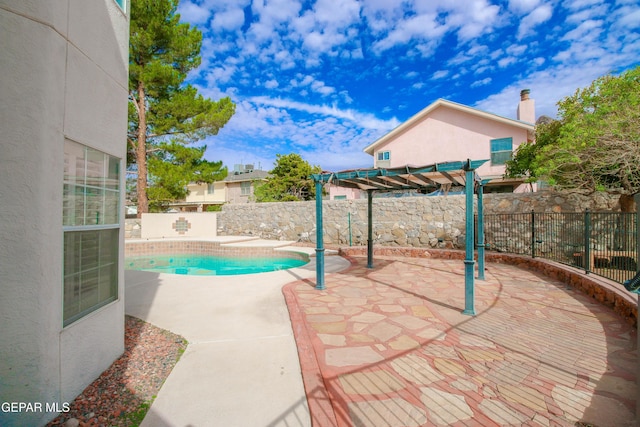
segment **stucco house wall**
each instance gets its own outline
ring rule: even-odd
[[[120,260],[118,274],[118,299],[63,328],[63,185],[65,140],[72,141],[120,158],[120,170],[124,170],[127,111],[129,16],[114,0],[55,0],[0,0],[0,26],[3,30],[0,90],[4,101],[0,104],[1,135],[0,176],[0,198],[3,208],[3,220],[0,224],[0,325],[0,401],[6,402],[40,403],[43,410],[30,412],[0,412],[0,426],[43,425],[77,395],[124,351],[123,201],[124,191],[120,194]],[[124,186],[124,173],[119,184]]]
[[[491,159],[491,139],[512,138],[511,149],[513,153],[521,143],[534,140],[535,123],[535,101],[529,98],[529,90],[523,90],[516,109],[516,119],[507,118],[450,101],[440,99],[431,104],[388,133],[364,148],[365,152],[373,156],[373,167],[388,168],[402,167],[406,165],[419,166],[430,165],[438,162]],[[489,161],[478,169],[478,174],[484,179],[491,179],[489,186],[504,185],[513,188],[513,192],[528,192],[536,187],[528,184],[522,184],[522,180],[504,179],[505,165],[494,165]],[[345,195],[350,199],[356,198],[357,190],[347,192],[332,185],[329,189],[331,199]],[[378,153],[386,153],[381,161],[378,157]]]
[[[374,153],[381,151],[390,151],[390,167],[397,167],[409,164],[415,165],[430,164],[449,161],[490,159],[490,140],[507,137],[513,137],[513,151],[520,143],[528,141],[527,130],[506,123],[489,120],[470,113],[441,106],[432,111],[424,120],[417,123],[398,135],[392,140],[377,147]],[[504,165],[495,166],[488,162],[478,169],[478,174],[482,177],[501,177],[506,169]]]
[[[220,181],[213,182],[213,193],[210,192],[209,184],[205,183],[190,183],[187,187],[189,193],[185,199],[185,202],[189,204],[223,204],[226,200],[226,186],[224,182]]]

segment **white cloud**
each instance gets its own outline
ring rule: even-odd
[[[397,126],[400,122],[396,119],[386,120],[381,120],[370,114],[366,113],[360,113],[351,109],[347,110],[343,110],[339,109],[334,106],[308,104],[294,101],[277,98],[259,97],[252,97],[248,100],[257,105],[266,105],[286,109],[296,110],[311,114],[316,114],[334,117],[351,121],[358,124],[365,129],[390,129]]]
[[[521,39],[525,37],[530,36],[533,30],[538,26],[543,23],[547,21],[551,18],[553,11],[551,5],[545,4],[538,7],[531,12],[522,19],[520,25],[518,29],[518,39]]]
[[[634,7],[625,7],[624,10],[620,11],[620,18],[617,22],[622,26],[628,29],[635,29],[640,28],[640,7],[632,8]]]
[[[202,24],[207,22],[210,16],[210,10],[205,7],[201,6],[190,1],[183,1],[179,4],[177,12],[181,15],[181,22],[188,22],[192,24]]]
[[[432,44],[437,42],[447,31],[447,26],[438,22],[436,14],[425,14],[413,16],[408,19],[398,22],[394,29],[389,32],[387,36],[375,42],[373,45],[374,50],[379,54],[398,45],[406,44],[411,41],[428,41]],[[427,48],[427,53],[431,50]]]
[[[442,79],[448,76],[449,74],[449,70],[440,70],[438,71],[437,71],[433,74],[432,79],[437,80]]]
[[[266,89],[273,89],[278,87],[279,85],[278,81],[274,79],[272,79],[267,81],[266,81],[264,85]]]
[[[538,6],[541,0],[510,0],[508,5],[509,9],[517,13],[528,13]]]
[[[474,81],[470,86],[473,88],[478,87],[485,86],[491,83],[492,82],[492,78],[488,77],[487,78],[480,80]]]
[[[214,17],[211,26],[214,31],[219,31],[224,30],[229,31],[239,29],[244,23],[244,13],[243,9],[239,8],[234,8],[226,11],[214,13]]]

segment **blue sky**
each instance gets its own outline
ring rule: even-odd
[[[178,9],[182,21],[196,26],[203,34],[202,65],[187,78],[202,94],[215,100],[228,95],[236,104],[236,113],[218,135],[207,139],[206,159],[221,160],[231,169],[240,162],[271,170],[277,154],[298,153],[311,164],[328,171],[372,166],[373,159],[362,149],[440,97],[514,119],[520,90],[528,88],[536,104],[536,115],[557,116],[556,102],[607,73],[617,74],[640,63],[640,2],[636,0],[332,0],[303,1],[289,0],[181,0]]]

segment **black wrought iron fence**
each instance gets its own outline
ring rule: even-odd
[[[527,255],[544,258],[584,269],[587,273],[591,272],[621,283],[633,277],[638,267],[638,226],[636,213],[608,212],[594,212],[587,211],[579,213],[543,213],[533,212],[522,214],[484,214],[485,246],[487,250]]]

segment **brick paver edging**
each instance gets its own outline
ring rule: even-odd
[[[296,294],[293,288],[298,285],[298,280],[283,287],[282,291],[288,308],[300,363],[305,391],[311,419],[312,426],[323,427],[338,427],[337,419],[317,361],[310,334],[307,329],[307,323],[296,298]]]
[[[591,274],[586,274],[581,270],[562,264],[544,259],[504,253],[487,252],[484,259],[488,263],[504,263],[539,272],[553,279],[558,280],[579,290],[606,306],[610,307],[618,314],[624,318],[626,322],[637,328],[638,312],[638,296],[625,290],[623,286],[606,278]],[[459,250],[445,250],[404,247],[379,247],[374,249],[374,255],[385,256],[400,256],[422,258],[447,259],[457,259],[464,260],[466,252]],[[339,249],[339,254],[345,256],[366,255],[366,247],[347,247]]]

